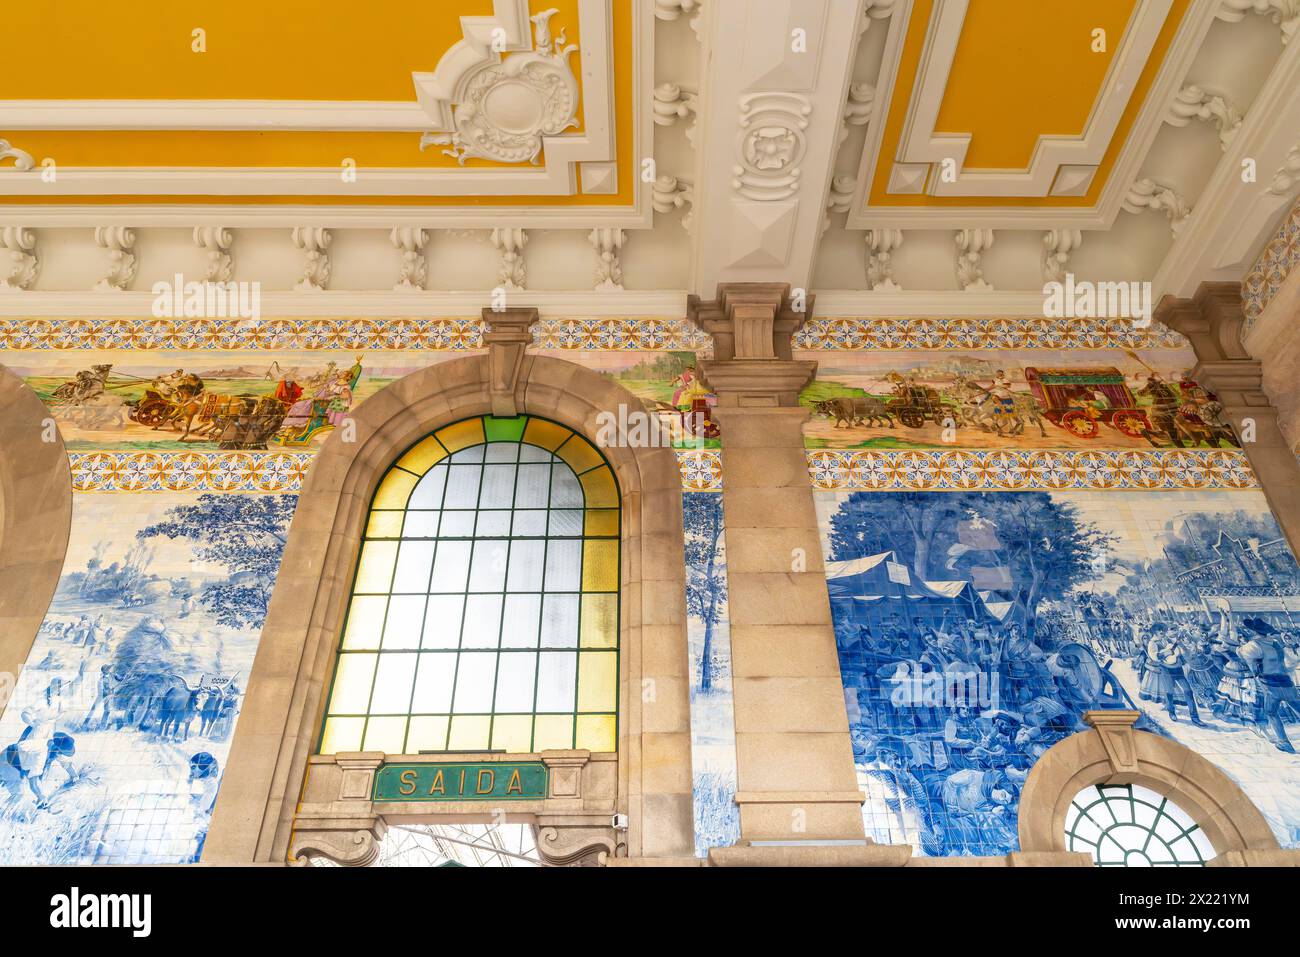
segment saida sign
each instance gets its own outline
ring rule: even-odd
[[[372,799],[377,802],[538,800],[547,797],[547,768],[542,762],[494,763],[455,764],[431,763],[384,765],[376,772]]]

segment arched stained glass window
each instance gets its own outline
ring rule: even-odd
[[[1163,795],[1139,785],[1104,785],[1087,787],[1076,796],[1067,812],[1065,826],[1068,851],[1089,851],[1098,866],[1203,866],[1217,854],[1203,831],[1183,809]]]
[[[614,474],[597,449],[570,429],[536,417],[497,418],[486,415],[448,425],[411,447],[387,472],[375,493],[360,554],[321,738],[320,753],[362,750],[402,753],[497,750],[516,754],[577,747],[603,753],[617,750],[619,498]]]

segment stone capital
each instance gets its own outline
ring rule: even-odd
[[[808,294],[802,303],[792,298],[789,283],[719,283],[715,300],[705,301],[694,295],[688,297],[688,318],[698,327],[713,337],[715,359],[792,360],[792,336],[812,314],[814,297]]]
[[[490,308],[482,309],[482,318],[486,328],[481,339],[489,351],[489,392],[493,415],[509,417],[519,414],[519,404],[516,393],[525,352],[532,339],[531,327],[539,320],[538,309],[521,307],[497,311]]]
[[[1172,296],[1165,296],[1155,309],[1154,320],[1183,335],[1190,341],[1199,361],[1248,359],[1249,355],[1241,341],[1244,319],[1239,282],[1207,282],[1201,284],[1192,299],[1178,299]]]
[[[699,363],[701,375],[718,398],[718,409],[797,407],[799,392],[815,377],[817,362],[807,360],[752,359],[709,360]]]

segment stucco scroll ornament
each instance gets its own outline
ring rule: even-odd
[[[535,31],[534,50],[487,62],[468,76],[454,110],[454,132],[424,133],[419,144],[422,150],[433,145],[450,145],[443,153],[463,164],[472,157],[507,163],[538,163],[543,146],[543,137],[557,135],[577,125],[578,83],[568,61],[579,46],[567,43],[564,30],[553,39],[548,22],[559,10],[553,8],[530,17]]]
[[[1291,192],[1300,182],[1300,141],[1288,151],[1284,164],[1275,171],[1270,187],[1265,191],[1272,195],[1284,196]]]
[[[1221,148],[1226,151],[1233,137],[1242,125],[1243,115],[1223,94],[1189,84],[1181,89],[1172,102],[1166,121],[1175,126],[1184,127],[1195,119],[1214,123],[1219,132]]]
[[[19,171],[28,171],[33,169],[35,164],[33,158],[30,153],[12,146],[8,140],[0,138],[0,162],[11,157],[15,162],[14,168]]]
[[[957,249],[956,270],[958,282],[962,290],[968,292],[992,292],[994,287],[984,279],[982,256],[994,243],[994,230],[985,228],[958,230],[955,235]]]
[[[795,93],[779,92],[762,92],[741,97],[740,104],[739,162],[733,169],[732,187],[744,198],[759,201],[773,201],[786,199],[798,193],[801,173],[800,164],[806,149],[805,132],[813,106],[807,97]]]
[[[34,232],[21,226],[0,226],[0,291],[9,290],[29,290],[39,270],[39,263],[36,253],[36,238]]]
[[[136,258],[134,254],[135,234],[131,228],[120,226],[104,226],[95,228],[94,237],[97,245],[108,250],[109,254],[105,275],[94,284],[93,291],[124,291],[135,277],[137,266]]]
[[[1164,212],[1169,220],[1172,234],[1176,237],[1191,213],[1191,209],[1182,197],[1170,187],[1146,178],[1138,180],[1131,186],[1122,203],[1122,207],[1126,212],[1134,213],[1151,210]]]
[[[1238,22],[1251,13],[1267,16],[1282,29],[1282,43],[1287,43],[1300,28],[1300,0],[1221,0],[1222,5],[1216,14],[1218,18],[1230,22]]]

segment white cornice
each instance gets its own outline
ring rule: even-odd
[[[477,317],[482,309],[491,305],[491,291],[461,292],[392,291],[394,290],[322,291],[307,295],[291,291],[262,292],[260,301],[263,317],[403,317],[420,318]],[[540,315],[547,318],[644,316],[681,319],[686,313],[686,289],[643,292],[630,290],[612,294],[587,290],[565,291],[521,291],[511,296],[521,304],[538,308]],[[155,296],[150,292],[24,292],[0,294],[0,317],[137,317],[150,315]]]
[[[943,316],[1043,316],[1044,297],[1041,291],[993,291],[973,294],[958,290],[942,291],[908,291],[814,290],[816,315],[825,318],[844,316],[924,317]]]

